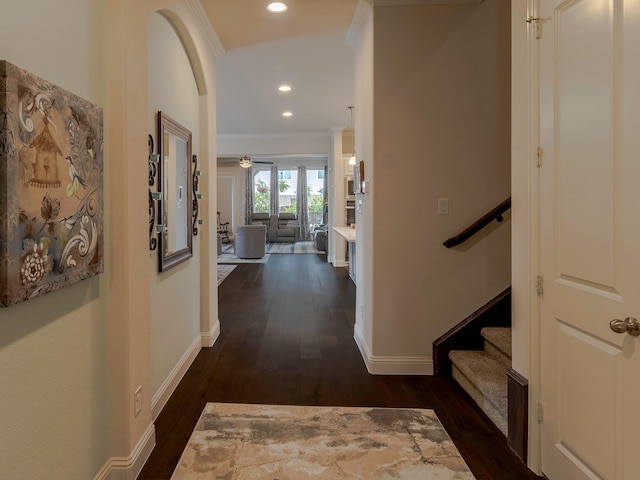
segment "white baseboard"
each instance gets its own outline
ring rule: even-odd
[[[135,480],[141,471],[155,446],[155,425],[151,423],[129,457],[115,457],[111,458],[94,478],[94,480]]]
[[[376,356],[372,355],[359,327],[357,323],[354,332],[354,338],[362,356],[369,373],[375,375],[433,375],[433,359],[429,357],[389,356]]]
[[[152,397],[152,419],[155,421],[171,395],[201,349],[202,343],[202,337],[200,334],[193,342],[176,365],[159,389]]]
[[[215,343],[220,334],[220,323],[217,318],[210,332],[205,332],[201,333],[201,347],[206,348],[212,347]]]
[[[339,268],[348,266],[348,262],[345,260],[333,260],[332,263],[334,267]]]

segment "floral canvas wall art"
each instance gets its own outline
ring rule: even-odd
[[[0,307],[14,305],[102,273],[104,268],[103,187],[103,125],[101,108],[8,62],[0,60]]]

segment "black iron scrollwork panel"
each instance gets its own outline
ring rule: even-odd
[[[156,221],[156,201],[153,196],[151,189],[149,187],[149,246],[150,250],[155,250],[157,247],[157,240],[154,229]],[[150,187],[154,187],[157,171],[157,158],[154,154],[154,141],[152,135],[148,135],[148,147],[149,157],[148,161],[149,167],[149,178],[148,182]]]
[[[198,198],[199,194],[197,193],[199,180],[199,176],[200,172],[197,168],[197,156],[193,154],[192,158],[193,170],[192,177],[192,219],[193,224],[192,231],[194,236],[198,236],[198,227],[199,203]]]

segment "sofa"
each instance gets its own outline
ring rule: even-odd
[[[238,227],[234,242],[234,248],[235,254],[238,258],[247,259],[261,258],[264,257],[266,250],[265,238],[266,232],[266,226],[262,225],[243,225]]]
[[[293,213],[281,213],[278,215],[271,215],[270,217],[267,235],[267,240],[270,242],[288,242],[290,243],[298,241],[300,236],[300,225],[297,218],[297,214]]]
[[[271,215],[268,213],[252,213],[249,218],[249,224],[252,225],[264,225],[269,228],[269,224]]]
[[[328,230],[327,226],[322,225],[315,228],[312,234],[314,243],[316,250],[320,251],[327,252]]]

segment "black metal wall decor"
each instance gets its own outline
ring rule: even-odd
[[[156,220],[156,202],[159,197],[159,193],[151,191],[151,188],[149,188],[149,246],[150,250],[156,250],[157,246],[157,240],[154,229]],[[148,149],[149,153],[148,157],[149,175],[149,179],[148,181],[149,187],[155,186],[155,181],[157,174],[158,155],[153,153],[154,151],[154,142],[152,134],[148,135]]]
[[[192,190],[193,194],[192,205],[192,231],[194,236],[198,236],[198,225],[204,224],[202,220],[198,219],[199,211],[199,200],[202,199],[202,194],[197,193],[198,188],[199,178],[201,175],[201,171],[197,169],[197,156],[193,154],[192,159],[193,166],[192,183]]]

